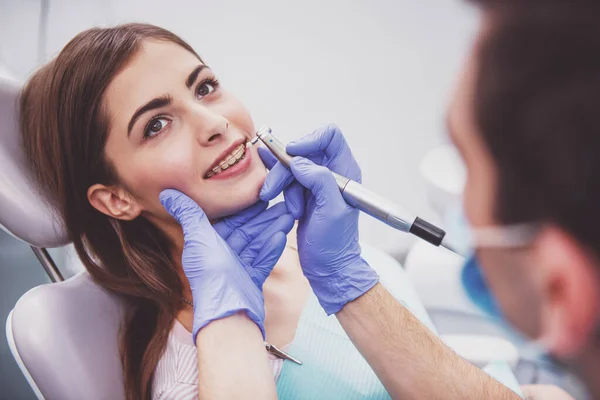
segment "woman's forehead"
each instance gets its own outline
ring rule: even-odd
[[[169,42],[145,41],[140,48],[119,74],[114,78],[112,86],[116,86],[129,89],[137,89],[133,94],[147,90],[153,90],[162,88],[167,89],[174,86],[185,86],[185,79],[193,69],[197,67],[202,62],[194,54],[177,44]]]
[[[187,91],[186,80],[190,73],[202,63],[196,55],[176,43],[146,40],[121,71],[114,77],[106,91],[105,104],[113,119],[117,119],[120,126],[124,119],[130,118],[137,108],[154,98],[166,95],[174,95],[178,92]]]

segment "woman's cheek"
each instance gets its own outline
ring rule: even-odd
[[[198,156],[194,154],[194,147],[185,141],[173,141],[169,146],[165,146],[157,152],[159,154],[154,154],[151,161],[156,174],[163,187],[160,189],[172,188],[182,191],[189,190],[200,172],[196,166],[198,160]]]
[[[137,195],[150,204],[159,204],[159,193],[166,189],[175,189],[185,193],[191,188],[194,175],[193,167],[190,166],[187,155],[183,152],[178,152],[177,154],[169,153],[164,153],[159,156],[151,155],[145,158],[143,162],[139,163],[137,168],[137,172],[133,177],[133,185],[135,185]]]

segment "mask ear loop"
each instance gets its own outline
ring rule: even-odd
[[[538,224],[530,223],[517,224],[504,226],[496,226],[477,228],[472,228],[470,232],[472,248],[485,248],[506,249],[526,247],[532,243],[539,232],[540,228]]]

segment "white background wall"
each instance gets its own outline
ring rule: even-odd
[[[54,56],[68,40],[84,28],[133,21],[150,22],[174,31],[188,41],[213,68],[226,86],[245,102],[252,112],[257,125],[269,124],[286,140],[300,136],[327,122],[336,122],[345,133],[363,169],[365,184],[423,217],[437,220],[427,203],[422,179],[418,173],[418,163],[429,149],[445,141],[444,117],[456,74],[467,51],[477,23],[477,12],[461,0],[308,0],[301,2],[272,1],[132,0],[50,0],[47,42],[38,55],[40,0],[0,0],[0,61],[17,77],[25,79],[43,58]],[[400,257],[410,242],[408,237],[364,216],[361,222],[363,239]]]

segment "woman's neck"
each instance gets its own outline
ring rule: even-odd
[[[187,300],[192,301],[192,295],[189,282],[185,274],[182,263],[182,257],[184,245],[185,242],[182,229],[180,225],[175,223],[164,226],[163,224],[163,231],[169,239],[171,244],[171,259],[179,277],[182,287],[181,296]],[[182,303],[186,304],[183,300]]]

